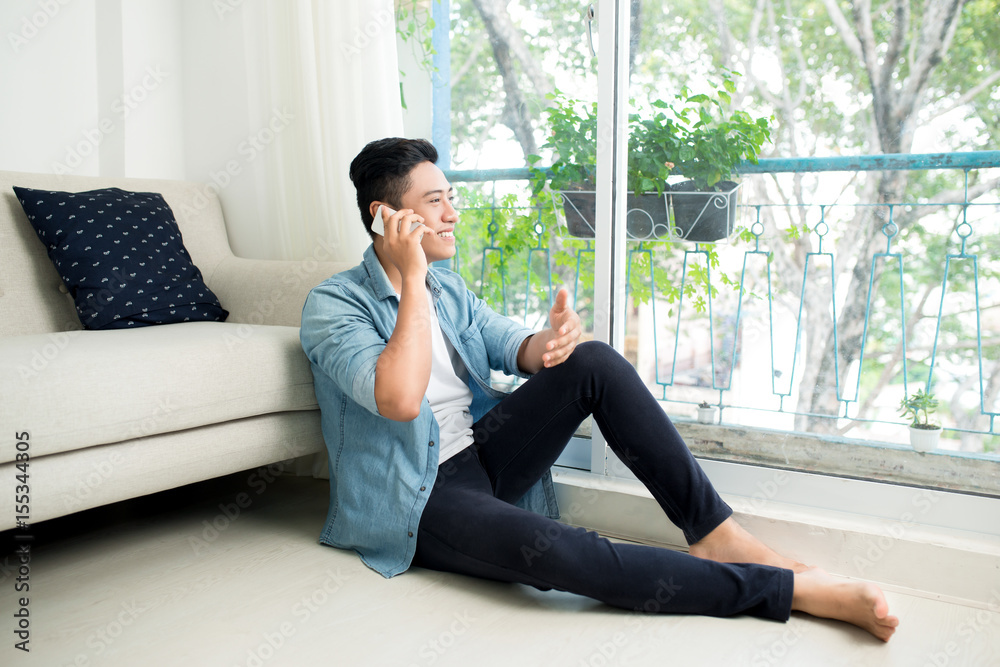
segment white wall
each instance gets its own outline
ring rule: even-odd
[[[186,178],[184,159],[185,147],[184,110],[186,102],[183,85],[182,55],[184,42],[182,33],[181,6],[173,0],[125,0],[121,2],[122,24],[122,84],[117,91],[121,96],[115,103],[116,113],[124,117],[125,131],[124,173],[131,176]]]
[[[432,74],[418,61],[419,55],[416,47],[411,43],[404,41],[397,36],[397,50],[400,69],[403,73],[401,80],[407,108],[403,110],[404,135],[408,138],[420,138],[431,140],[432,136],[433,97]]]
[[[265,45],[258,43],[259,19],[251,20],[260,5],[239,0],[1,0],[0,25],[5,38],[0,48],[0,85],[4,95],[0,108],[0,169],[47,173],[180,179],[213,184],[219,192],[233,250],[240,256],[255,258],[282,257],[269,216],[272,179],[264,160],[254,158],[247,142],[274,121],[272,109],[262,102],[267,81],[259,63]],[[430,136],[429,79],[410,63],[406,90],[411,107],[405,129],[410,136]],[[358,224],[352,215],[340,224]]]
[[[247,161],[246,140],[267,122],[257,119],[253,76],[248,67],[247,50],[256,47],[244,24],[244,8],[240,5],[217,4],[200,0],[183,0],[182,9],[185,152],[184,166],[187,180],[211,183],[218,189],[227,223],[231,245],[236,255],[253,258],[275,258],[279,255],[269,240],[261,215],[267,184],[262,175],[263,165],[258,161]],[[234,176],[227,167],[235,162],[239,169]]]
[[[0,169],[37,172],[52,172],[56,163],[75,165],[74,173],[94,175],[98,173],[98,148],[105,138],[97,99],[97,74],[94,0],[76,0],[64,6],[54,2],[51,16],[41,9],[37,0],[5,0],[0,5],[0,32],[4,35],[0,48],[0,88],[3,92],[3,100],[0,104]],[[106,108],[102,113],[108,116],[103,128],[113,133],[122,131],[119,123]]]
[[[0,7],[0,25],[4,29],[5,48],[0,48],[0,76],[6,100],[0,108],[0,168],[36,172],[64,172],[89,175],[183,178],[183,146],[180,8],[169,0],[9,0]]]
[[[4,0],[0,5],[0,27],[5,37],[0,49],[0,84],[5,96],[0,108],[0,170],[178,179],[217,183],[234,251],[241,256],[266,258],[277,256],[259,215],[267,186],[262,164],[250,164],[242,150],[249,135],[267,124],[268,116],[255,108],[247,58],[247,48],[241,3],[215,3],[196,0]],[[247,164],[235,178],[224,173],[232,159]],[[229,6],[231,10],[219,14],[217,6]]]

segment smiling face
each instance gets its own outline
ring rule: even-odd
[[[431,162],[422,162],[409,173],[410,186],[400,201],[401,208],[410,208],[424,219],[424,224],[435,233],[424,235],[421,245],[425,252],[428,262],[450,259],[456,253],[454,232],[459,216],[454,206],[455,193],[441,169]]]

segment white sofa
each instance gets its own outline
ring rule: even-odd
[[[171,181],[46,175],[0,171],[0,458],[0,530],[15,527],[15,493],[18,482],[17,449],[29,450],[30,523],[324,450],[310,367],[297,337],[301,308],[309,289],[349,265],[330,261],[327,249],[318,245],[313,258],[297,262],[249,260],[232,255],[220,204],[212,189],[202,184]],[[12,191],[12,186],[74,192],[115,186],[128,191],[161,193],[174,212],[190,257],[229,314],[226,322],[190,322],[119,330],[83,331],[71,297]]]

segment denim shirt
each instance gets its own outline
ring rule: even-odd
[[[303,309],[300,340],[311,365],[329,459],[330,479],[330,506],[320,541],[331,546],[355,550],[368,566],[389,578],[409,568],[414,554],[420,518],[438,473],[439,428],[426,397],[417,418],[405,423],[379,416],[374,393],[376,363],[396,325],[398,298],[371,245],[362,263],[325,281],[310,292]],[[445,269],[430,267],[427,278],[442,329],[468,368],[468,383],[474,396],[470,409],[474,420],[478,420],[505,395],[490,386],[490,369],[524,377],[517,367],[517,354],[522,341],[533,332],[496,313],[466,288],[460,276]],[[558,511],[549,473],[518,502],[519,506],[557,519]]]

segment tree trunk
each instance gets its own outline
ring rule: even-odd
[[[965,0],[926,0],[916,44],[910,44],[911,58],[902,58],[904,43],[910,31],[909,0],[893,0],[891,9],[883,5],[881,12],[892,12],[894,29],[881,62],[872,24],[870,0],[854,0],[853,5],[854,33],[848,32],[848,24],[834,1],[825,3],[847,46],[860,54],[866,70],[873,99],[873,117],[882,153],[904,153],[911,150],[917,114],[921,107],[931,73],[947,52]],[[879,207],[854,222],[861,224],[838,244],[837,255],[856,258],[848,280],[846,303],[838,314],[838,339],[840,350],[835,349],[832,330],[817,338],[823,352],[811,382],[803,382],[799,395],[799,411],[815,415],[837,415],[842,408],[836,394],[836,376],[839,362],[840,382],[844,381],[851,362],[860,354],[869,282],[877,284],[882,266],[877,264],[873,278],[871,257],[885,245],[886,237],[882,231],[888,209]],[[889,171],[879,176],[877,204],[899,203],[904,196],[908,173],[904,171]],[[836,433],[836,420],[810,416],[797,420],[797,428],[820,433]],[[901,232],[907,221],[893,216],[897,229]]]
[[[531,55],[521,33],[513,23],[507,9],[507,0],[472,0],[484,23],[493,50],[494,58],[503,83],[504,97],[504,110],[501,120],[514,134],[525,156],[537,154],[537,144],[534,137],[534,126],[540,109],[532,109],[522,85],[519,70],[528,78],[538,98],[543,99],[553,88],[551,81]]]

